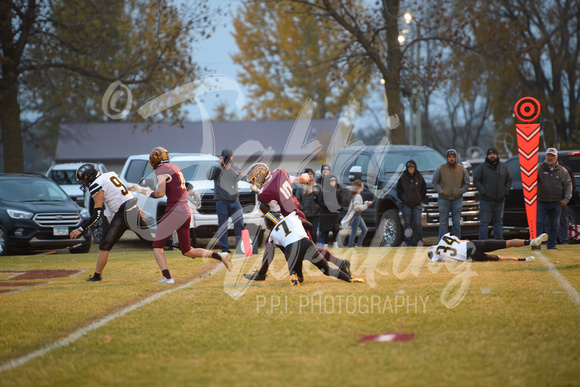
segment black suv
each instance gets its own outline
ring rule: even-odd
[[[505,231],[516,231],[529,232],[528,225],[524,201],[519,158],[518,154],[510,158],[505,162],[512,175],[513,180],[512,189],[507,197],[504,209],[504,214],[503,222]],[[569,167],[573,170],[576,184],[576,191],[573,193],[572,198],[566,208],[569,224],[577,224],[580,220],[580,151],[558,151],[558,158],[565,165]],[[545,161],[545,152],[539,154],[539,162]]]
[[[73,247],[70,251],[80,253],[88,252],[91,245],[90,233],[86,231],[78,238],[74,240],[69,237],[70,231],[80,225],[84,217],[88,217],[88,212],[77,205],[56,183],[42,175],[36,174],[0,174],[0,255],[6,255],[11,252],[40,251],[52,250]]]
[[[370,231],[375,231],[375,243],[384,246],[388,245],[397,246],[403,242],[402,211],[401,203],[396,194],[396,185],[401,174],[405,169],[406,162],[410,159],[416,160],[418,170],[423,174],[427,187],[427,195],[428,203],[424,206],[422,216],[422,226],[425,237],[438,237],[439,217],[437,200],[438,196],[432,185],[432,175],[438,167],[447,161],[439,152],[431,148],[422,146],[390,145],[388,146],[352,146],[338,150],[334,157],[331,168],[332,173],[336,175],[343,186],[350,187],[355,179],[359,179],[365,183],[365,190],[362,194],[364,200],[374,200],[373,206],[362,213],[363,218]],[[472,182],[468,191],[463,195],[462,222],[461,234],[472,236],[478,234],[479,220],[479,207],[478,194]]]

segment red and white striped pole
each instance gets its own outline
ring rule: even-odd
[[[540,105],[538,101],[531,97],[524,97],[517,102],[514,109],[516,118],[523,123],[516,123],[516,128],[522,184],[525,203],[526,212],[529,228],[530,239],[536,238],[537,196],[538,159],[540,127],[540,123],[531,123],[539,118],[540,110]]]

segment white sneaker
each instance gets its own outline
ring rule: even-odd
[[[324,244],[323,247],[324,248],[328,248],[328,244]]]
[[[544,233],[533,239],[530,242],[530,246],[540,246],[542,242],[544,242],[548,240],[548,234]]]
[[[336,242],[333,243],[333,248],[339,248],[338,243]]]
[[[218,253],[220,256],[222,263],[226,266],[227,270],[231,272],[232,270],[232,266],[233,266],[229,253],[225,252]]]
[[[534,262],[535,261],[535,257],[531,256],[530,257],[526,257],[525,260],[526,261],[530,262]]]
[[[157,283],[161,283],[174,284],[175,282],[173,277],[172,277],[168,279],[164,277],[161,280],[157,281]]]

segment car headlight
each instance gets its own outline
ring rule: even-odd
[[[33,215],[33,213],[24,211],[17,210],[7,209],[7,211],[10,217],[16,219],[30,219]]]
[[[82,209],[84,210],[81,210],[80,214],[82,218],[86,219],[90,217],[90,214],[88,210],[86,209]]]

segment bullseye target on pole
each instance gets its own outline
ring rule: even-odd
[[[537,198],[538,153],[539,147],[540,124],[530,122],[537,120],[540,114],[541,109],[538,101],[531,97],[524,97],[517,102],[514,108],[515,115],[518,120],[525,123],[517,123],[516,128],[520,167],[525,205],[529,228],[530,238],[536,238]]]
[[[535,99],[531,97],[524,97],[517,102],[515,106],[515,114],[518,119],[523,122],[531,122],[535,120],[539,117],[540,111],[540,106],[539,102]]]

